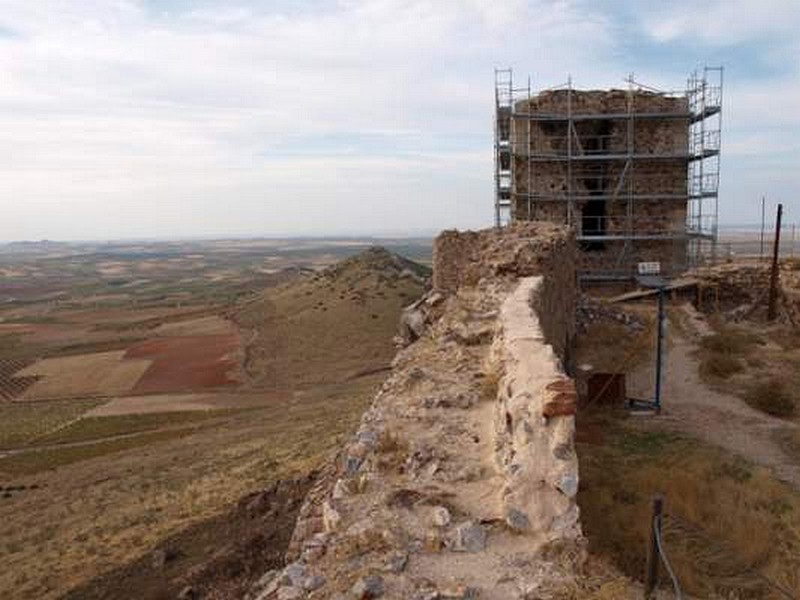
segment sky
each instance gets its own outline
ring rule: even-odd
[[[571,78],[578,89],[622,87],[629,72],[642,82],[664,89],[682,89],[690,71],[705,64],[725,66],[720,212],[722,226],[758,223],[762,194],[769,209],[782,200],[788,222],[800,221],[800,36],[800,0],[363,0],[0,0],[0,241],[28,239],[86,240],[90,239],[434,233],[445,228],[481,228],[493,223],[492,130],[495,67],[513,67],[518,80],[531,76],[534,88],[550,88]]]

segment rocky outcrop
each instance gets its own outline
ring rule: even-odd
[[[301,510],[288,557],[292,562],[282,571],[265,578],[252,596],[260,600],[289,598],[518,599],[541,598],[570,584],[584,552],[575,498],[578,476],[573,441],[575,393],[562,365],[574,322],[574,244],[569,232],[551,225],[529,224],[503,232],[445,233],[436,241],[435,291],[408,311],[406,347],[397,354],[391,372],[350,442],[325,469]]]

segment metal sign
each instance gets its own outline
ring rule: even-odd
[[[660,262],[655,261],[651,262],[641,262],[637,264],[638,274],[643,275],[656,275],[660,274],[661,270],[661,266]]]

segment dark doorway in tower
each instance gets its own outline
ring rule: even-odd
[[[605,236],[607,232],[607,224],[606,199],[609,176],[607,162],[603,160],[589,162],[581,178],[589,197],[583,206],[581,227],[583,236],[596,238]],[[610,122],[605,120],[597,122],[590,122],[585,124],[585,136],[583,142],[583,151],[589,155],[597,155],[608,154],[614,138],[613,128]],[[582,246],[584,250],[603,250],[606,244],[603,240],[592,239],[583,241]]]
[[[598,237],[606,235],[607,218],[606,211],[606,201],[603,199],[593,199],[587,201],[583,208],[582,219],[582,230],[583,236],[587,236]],[[600,240],[593,239],[584,241],[582,245],[584,250],[603,250],[605,246],[604,241]]]

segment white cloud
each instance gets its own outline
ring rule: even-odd
[[[266,10],[263,2],[184,2],[181,9],[133,0],[39,0],[32,2],[0,1],[0,132],[0,176],[8,193],[0,199],[5,218],[0,237],[104,237],[198,233],[284,233],[396,229],[487,225],[491,217],[491,154],[492,68],[512,64],[520,77],[530,69],[535,87],[551,87],[572,74],[579,87],[617,86],[635,58],[621,54],[629,25],[587,0],[346,0],[318,5],[294,2]],[[773,102],[769,89],[750,89],[743,81],[731,102],[732,151],[743,154],[754,134],[745,125],[757,104]],[[643,12],[644,29],[661,40],[690,35],[693,24],[680,21],[689,3],[679,5],[661,29]],[[785,81],[779,115],[789,114],[798,89]],[[644,78],[670,80],[676,66],[666,62]]]
[[[672,0],[667,3],[659,2],[656,8],[644,12],[645,30],[658,41],[692,40],[719,45],[731,45],[775,35],[792,35],[800,25],[800,9],[796,0],[710,0],[700,3],[689,0]],[[643,2],[639,9],[653,5]]]

